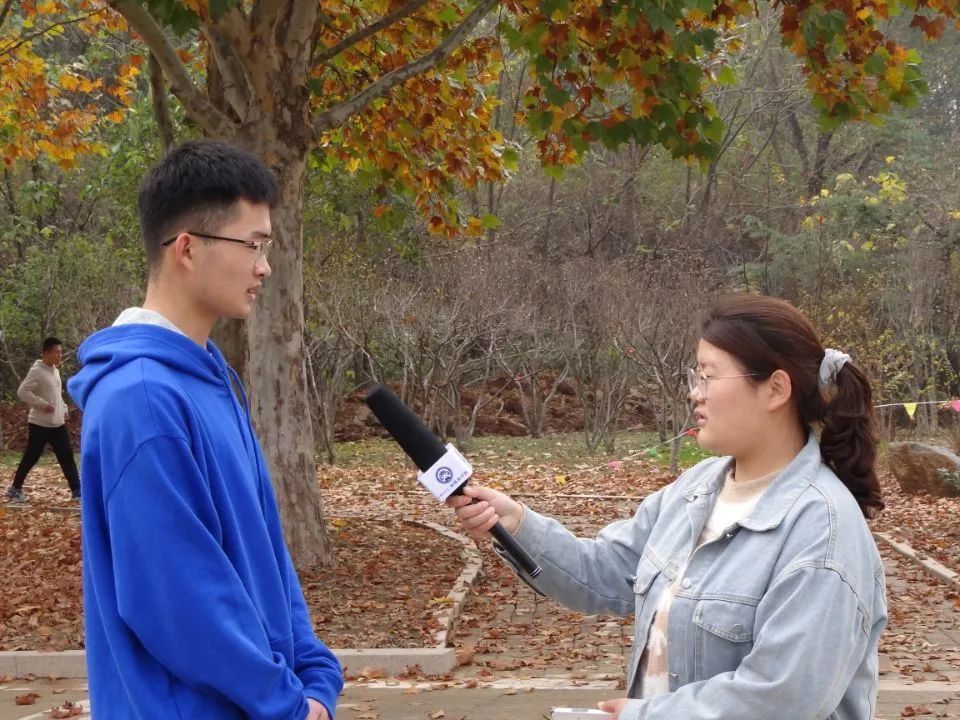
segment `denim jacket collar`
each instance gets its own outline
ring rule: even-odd
[[[814,431],[809,429],[807,443],[784,469],[771,488],[776,488],[775,492],[764,492],[751,513],[739,523],[744,528],[758,532],[770,530],[779,526],[790,509],[804,490],[813,482],[821,465],[821,452]],[[725,457],[719,462],[705,467],[705,477],[691,483],[684,491],[685,498],[693,502],[697,497],[718,493],[733,462],[733,457]]]

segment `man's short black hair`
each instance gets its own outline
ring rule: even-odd
[[[222,142],[207,140],[190,140],[173,147],[166,156],[148,171],[141,182],[137,199],[141,228],[148,264],[152,269],[158,266],[162,251],[162,243],[180,232],[189,231],[214,233],[227,221],[237,202],[242,199],[254,204],[263,204],[273,207],[278,199],[277,183],[266,165],[250,153]]]
[[[52,336],[48,336],[43,340],[42,345],[42,353],[45,353],[51,349],[57,346],[63,346],[61,340],[56,337]]]

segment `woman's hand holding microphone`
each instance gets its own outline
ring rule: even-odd
[[[462,494],[454,495],[446,500],[446,504],[454,509],[463,528],[474,538],[480,540],[490,539],[489,530],[499,521],[511,535],[516,533],[521,523],[524,507],[504,493],[480,485],[468,484],[463,490]]]

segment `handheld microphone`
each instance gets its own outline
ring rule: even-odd
[[[378,384],[365,398],[365,402],[383,426],[419,469],[418,480],[439,501],[445,501],[449,496],[462,493],[472,474],[472,466],[452,444],[444,445],[408,407],[388,388]],[[517,542],[511,534],[498,522],[490,531],[502,548],[529,577],[537,577],[541,572],[541,568]]]

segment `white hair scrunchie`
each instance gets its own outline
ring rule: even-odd
[[[851,362],[851,357],[847,354],[834,349],[827,348],[819,369],[819,386],[822,391],[836,384],[837,375],[841,369],[846,363]]]

